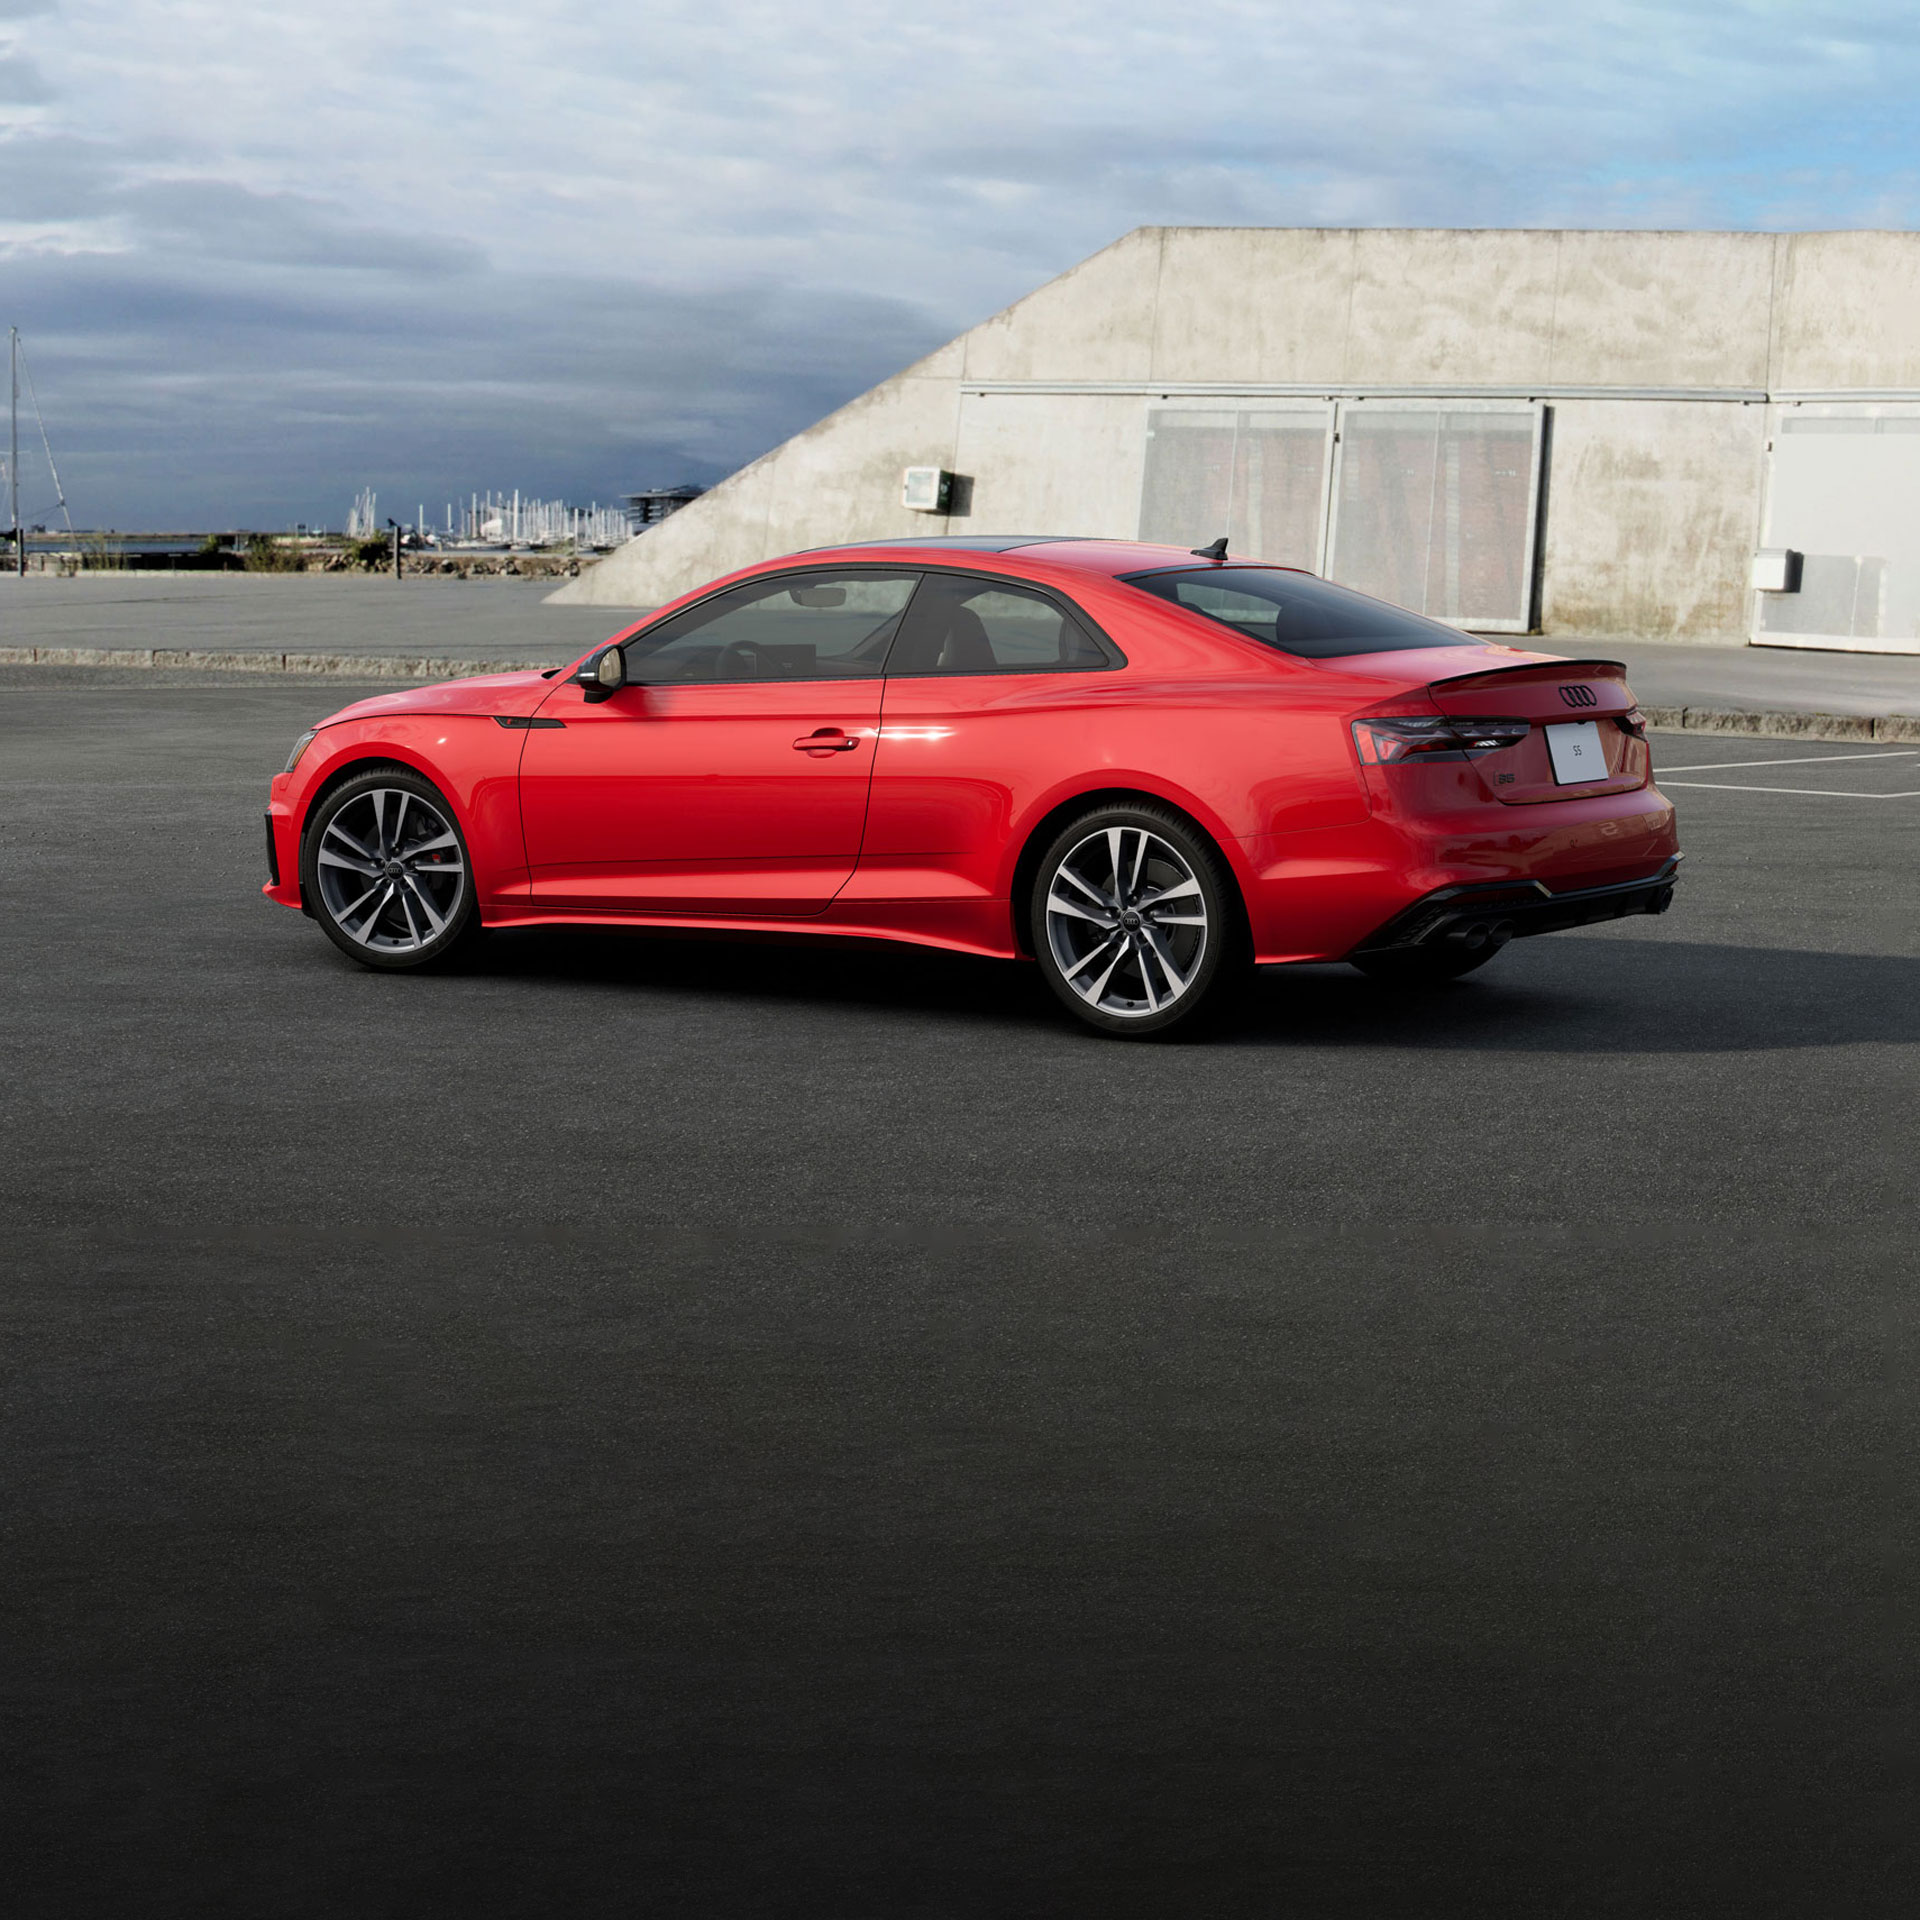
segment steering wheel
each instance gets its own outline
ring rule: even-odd
[[[762,655],[759,645],[751,641],[739,640],[727,644],[722,650],[715,665],[715,678],[726,678],[737,673],[740,677],[761,678]]]

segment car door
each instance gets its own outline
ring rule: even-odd
[[[759,576],[685,609],[625,642],[628,684],[608,697],[567,682],[542,706],[521,759],[520,792],[533,902],[561,909],[745,917],[822,913],[853,872],[860,848],[880,712],[884,658],[918,578],[910,570],[840,568]]]
[[[1099,764],[1101,730],[1111,722],[1105,674],[1125,661],[1067,604],[1038,588],[989,575],[928,573],[915,596],[889,659],[883,718],[859,870],[842,900],[969,903],[990,898],[1015,814],[1031,795],[1056,781],[1067,764]]]

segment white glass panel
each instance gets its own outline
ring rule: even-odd
[[[1234,557],[1308,569],[1318,568],[1325,503],[1327,439],[1332,420],[1325,415],[1251,412],[1241,415],[1236,443],[1233,504],[1229,520],[1230,551]]]
[[[1766,546],[1798,549],[1804,556],[1798,593],[1757,593],[1756,631],[1763,634],[1902,643],[1920,640],[1920,432],[1920,417],[1907,416],[1789,416],[1782,421],[1771,458]]]
[[[1139,538],[1188,548],[1203,545],[1229,532],[1237,416],[1231,411],[1164,411],[1150,412]]]
[[[1343,446],[1328,577],[1401,606],[1462,626],[1525,629],[1530,611],[1529,540],[1538,431],[1538,414],[1441,409],[1352,408],[1342,414]]]
[[[1194,549],[1226,534],[1233,557],[1311,569],[1319,566],[1331,409],[1323,408],[1230,410],[1156,409],[1150,412],[1140,538]]]

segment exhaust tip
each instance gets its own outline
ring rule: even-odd
[[[1477,953],[1496,951],[1515,936],[1516,928],[1511,920],[1495,922],[1476,921],[1453,927],[1442,936],[1442,943],[1462,952]]]

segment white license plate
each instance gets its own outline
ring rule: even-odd
[[[1610,777],[1599,723],[1594,721],[1548,725],[1545,730],[1556,784],[1565,785],[1601,781]]]

